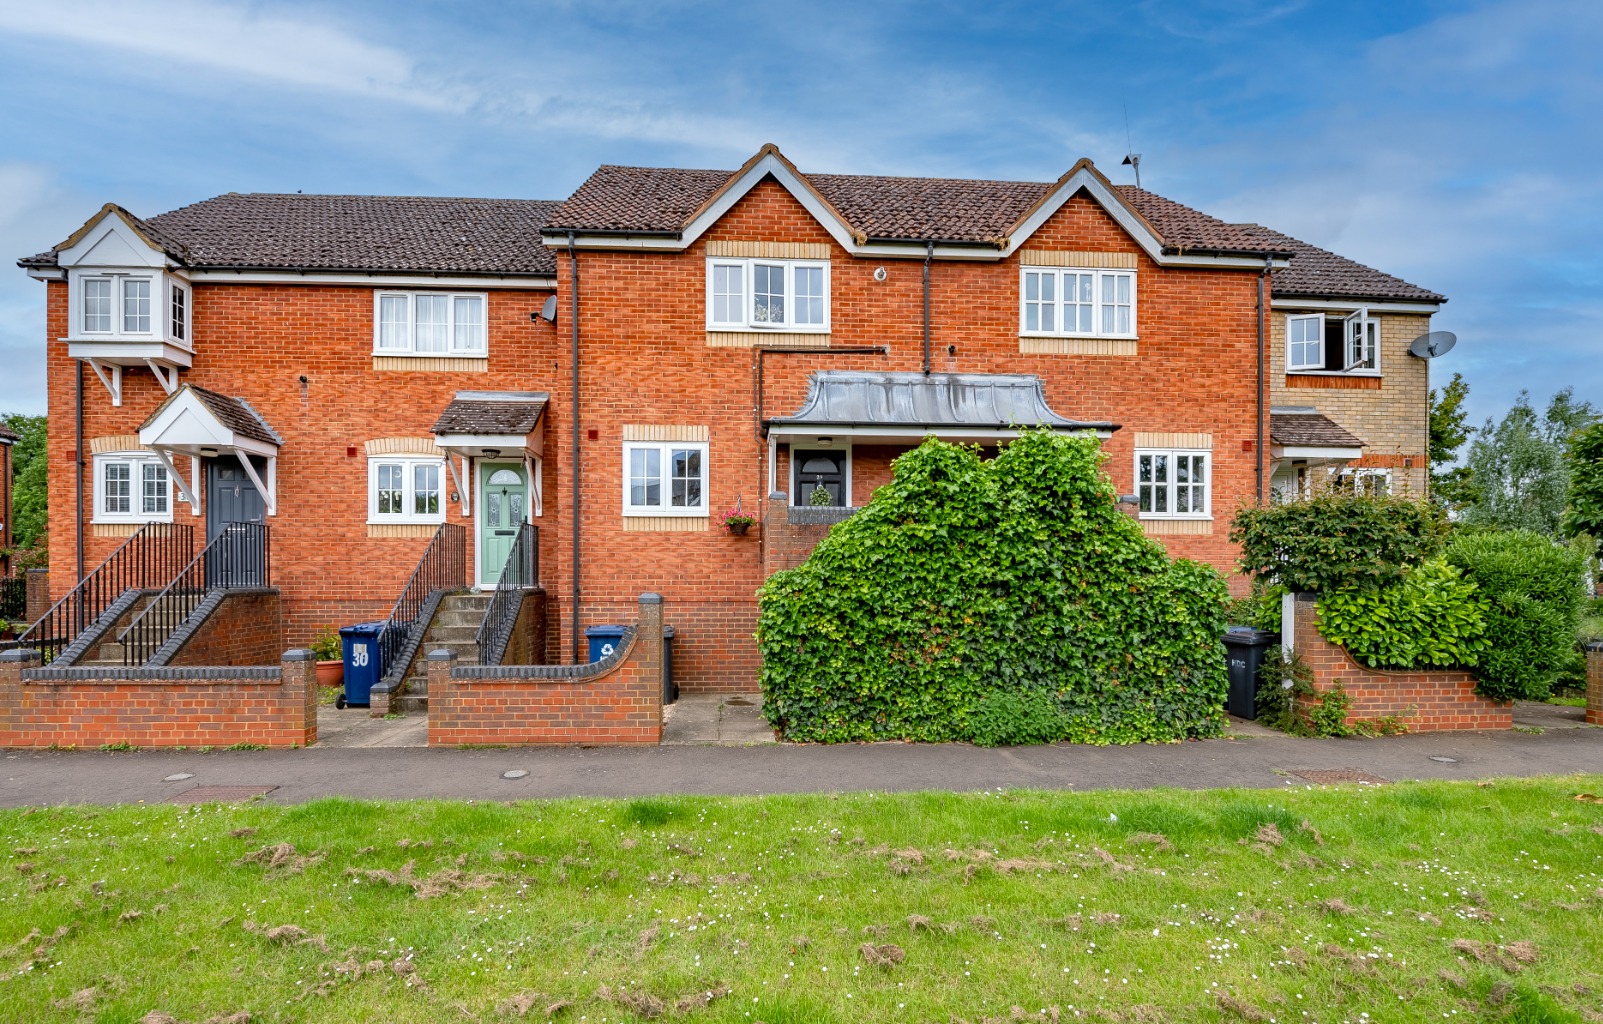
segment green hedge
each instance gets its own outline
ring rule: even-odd
[[[1319,630],[1327,640],[1345,647],[1362,663],[1379,668],[1475,667],[1488,647],[1486,636],[1487,600],[1481,596],[1475,583],[1464,578],[1460,570],[1438,558],[1409,570],[1400,581],[1389,586],[1365,590],[1350,589],[1319,595]]]
[[[1115,505],[1115,491],[1099,468],[1103,457],[1097,439],[1031,431],[986,462],[971,448],[930,440],[896,460],[893,479],[856,515],[834,527],[805,564],[770,576],[761,589],[759,631],[766,716],[788,739],[831,742],[865,740],[967,740],[997,744],[1065,739],[1094,743],[1126,743],[1218,734],[1227,684],[1221,642],[1227,593],[1223,578],[1208,566],[1172,559]]]
[[[1477,672],[1480,692],[1496,699],[1547,699],[1555,682],[1575,658],[1575,635],[1583,599],[1584,556],[1578,551],[1531,531],[1460,534],[1446,548],[1445,559],[1461,570],[1487,600],[1486,623],[1487,650],[1482,655]]]
[[[1372,589],[1399,581],[1408,568],[1440,551],[1447,527],[1439,510],[1427,502],[1358,494],[1348,491],[1330,491],[1309,499],[1261,507],[1242,508],[1234,518],[1229,538],[1242,546],[1241,568],[1265,581],[1296,591],[1331,592],[1347,588]]]

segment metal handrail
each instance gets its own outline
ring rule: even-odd
[[[498,664],[508,642],[521,602],[513,599],[523,591],[537,586],[539,578],[539,530],[535,525],[525,522],[520,529],[499,575],[492,599],[476,637],[481,664],[488,665]]]
[[[181,570],[193,551],[193,527],[185,524],[150,523],[143,526],[114,550],[105,560],[56,603],[15,642],[18,647],[38,649],[47,664],[101,616],[112,603],[129,590],[165,587]]]
[[[466,529],[458,524],[445,523],[440,526],[425,549],[406,586],[390,612],[379,642],[382,653],[386,680],[402,678],[408,665],[398,664],[399,658],[430,594],[437,590],[461,590],[466,588]]]
[[[267,525],[251,522],[229,522],[172,580],[131,623],[121,638],[124,665],[132,666],[145,665],[194,610],[209,591],[264,588],[270,586],[270,534]]]

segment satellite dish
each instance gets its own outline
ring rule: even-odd
[[[548,297],[544,304],[540,313],[541,319],[553,323],[555,322],[557,309],[557,300],[555,294]]]
[[[1453,348],[1457,341],[1456,334],[1448,331],[1433,331],[1422,335],[1413,340],[1409,347],[1410,354],[1423,359],[1429,360],[1445,354]]]

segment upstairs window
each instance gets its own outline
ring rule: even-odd
[[[1020,330],[1022,334],[1042,336],[1134,338],[1136,334],[1136,274],[1127,270],[1070,269],[1024,266],[1021,272],[1021,311]]]
[[[388,456],[369,460],[369,523],[435,523],[444,521],[444,503],[442,499],[444,463],[436,458],[400,458]]]
[[[108,278],[85,278],[82,283],[83,293],[83,330],[88,333],[109,333],[112,329],[112,280]]]
[[[1361,308],[1344,317],[1328,317],[1323,314],[1296,314],[1287,316],[1287,338],[1286,365],[1288,372],[1338,373],[1352,372],[1373,374],[1380,370],[1380,321],[1369,315],[1368,308]]]
[[[624,447],[623,511],[626,516],[708,516],[708,445],[698,442],[647,443],[629,442]]]
[[[151,335],[163,326],[161,306],[165,277],[131,275],[115,272],[77,278],[77,300],[81,317],[79,321],[82,333],[112,335]],[[182,303],[187,306],[187,290],[175,283],[171,285],[174,294],[183,293]],[[187,307],[185,312],[185,335],[187,332]]]
[[[172,518],[172,486],[165,465],[147,453],[129,452],[94,456],[94,510],[92,521],[99,523],[124,523],[169,522]]]
[[[123,320],[122,329],[124,333],[149,333],[151,329],[151,281],[146,278],[126,278],[122,280],[123,308]]]
[[[377,298],[375,353],[383,355],[456,356],[481,357],[487,354],[486,297],[481,294],[421,293],[379,292]]]
[[[1208,518],[1211,514],[1211,453],[1205,451],[1155,450],[1145,449],[1136,451],[1136,482],[1140,518]]]
[[[171,286],[170,311],[170,336],[174,339],[180,341],[188,341],[188,290],[175,282]]]
[[[820,333],[829,330],[829,265],[827,261],[762,259],[714,258],[708,260],[708,284],[707,325],[709,330],[767,330]]]

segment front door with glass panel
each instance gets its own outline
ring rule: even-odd
[[[849,502],[846,487],[846,453],[842,450],[797,450],[792,451],[794,504],[807,506],[824,505],[843,507]]]
[[[481,586],[492,586],[496,584],[515,542],[521,524],[528,520],[528,493],[526,472],[521,464],[484,463],[479,466],[480,488],[478,532],[479,542],[478,577]]]

